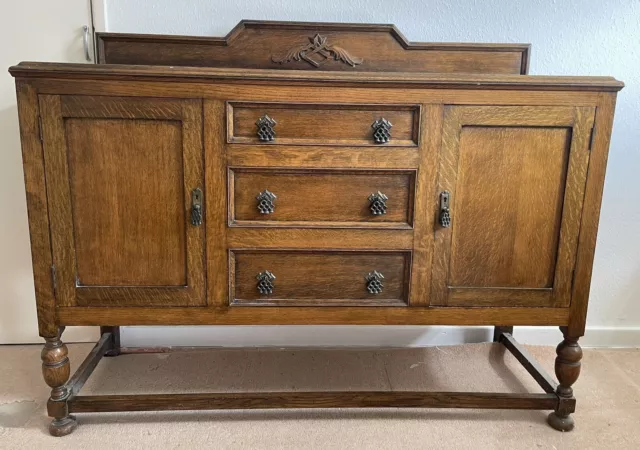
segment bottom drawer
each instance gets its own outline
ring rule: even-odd
[[[325,306],[372,306],[407,305],[411,252],[313,251],[248,251],[232,250],[230,255],[231,293],[231,305]]]

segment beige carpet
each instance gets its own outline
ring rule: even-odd
[[[342,410],[268,410],[205,412],[87,414],[78,416],[79,427],[72,435],[61,438],[48,436],[45,406],[48,390],[40,376],[39,357],[41,346],[0,346],[0,449],[73,448],[77,449],[214,448],[248,449],[277,448],[385,449],[422,448],[588,449],[593,448],[640,449],[640,350],[585,350],[582,375],[575,388],[578,400],[575,431],[569,433],[559,433],[545,424],[547,412],[420,409]],[[377,350],[212,350],[163,354],[124,355],[103,360],[81,393],[141,393],[260,390],[465,390],[517,392],[541,392],[528,375],[501,346],[487,343],[438,348]],[[555,354],[551,347],[528,347],[546,368],[551,371]],[[74,369],[91,349],[90,344],[69,345]]]

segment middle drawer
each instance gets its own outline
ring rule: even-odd
[[[229,171],[229,226],[257,226],[387,228],[407,229],[412,227],[415,184],[415,170],[345,170],[263,169],[233,168]]]

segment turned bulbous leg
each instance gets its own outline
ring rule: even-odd
[[[51,394],[48,403],[48,409],[49,415],[54,418],[49,427],[50,434],[54,436],[63,436],[69,434],[76,428],[77,424],[75,417],[68,414],[66,399],[68,395],[68,391],[65,385],[70,376],[70,364],[68,356],[68,350],[65,344],[60,340],[61,330],[56,337],[45,337],[45,345],[41,353],[43,377],[48,386],[52,388]]]
[[[563,327],[561,330],[563,331],[564,339],[556,348],[555,372],[559,382],[556,393],[560,398],[560,405],[557,410],[552,413],[548,416],[548,422],[550,426],[559,431],[571,431],[575,425],[573,417],[570,414],[574,411],[566,406],[570,403],[562,402],[573,398],[572,386],[577,380],[579,376],[581,368],[582,350],[578,343],[578,338],[567,335],[567,329]]]

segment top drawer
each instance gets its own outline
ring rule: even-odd
[[[418,145],[419,105],[364,105],[318,104],[250,103],[229,102],[227,111],[228,143],[300,145],[387,146],[408,146],[413,147]]]

